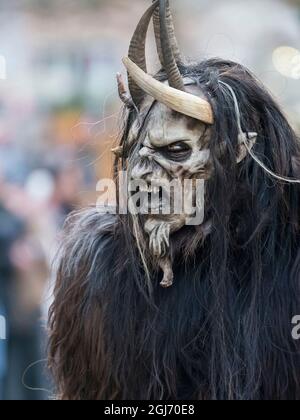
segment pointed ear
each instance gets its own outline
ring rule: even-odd
[[[251,133],[243,133],[239,135],[239,142],[237,156],[237,162],[238,164],[244,160],[251,149],[252,149],[256,142],[258,134],[254,132],[249,132]]]

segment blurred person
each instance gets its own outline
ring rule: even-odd
[[[0,314],[6,321],[6,340],[0,340],[0,399],[4,399],[6,391],[6,382],[9,370],[8,353],[8,347],[10,346],[9,337],[10,326],[9,319],[10,308],[9,301],[9,290],[15,274],[15,268],[13,265],[11,258],[11,253],[12,247],[16,240],[20,237],[23,232],[23,225],[20,220],[4,208],[0,199]]]
[[[30,171],[23,187],[3,181],[0,196],[8,214],[14,219],[19,221],[20,232],[7,250],[12,271],[12,277],[6,281],[6,296],[5,301],[8,313],[9,325],[9,332],[6,348],[2,342],[1,354],[7,354],[5,366],[6,374],[4,399],[42,399],[47,396],[44,392],[31,390],[26,388],[50,388],[47,377],[43,373],[45,365],[42,360],[45,343],[44,331],[46,314],[52,301],[51,265],[57,249],[57,236],[68,214],[76,208],[83,177],[81,167],[74,162],[66,163],[61,159],[57,159],[56,163],[44,168]],[[22,384],[22,376],[25,372],[25,384]],[[30,363],[38,363],[30,368]]]
[[[76,209],[80,202],[80,198],[81,188],[83,184],[83,174],[81,169],[79,165],[73,162],[71,163],[62,165],[55,170],[53,170],[55,183],[55,187],[53,192],[52,201],[53,206],[56,207],[58,214],[58,222],[61,227],[65,220],[65,219],[70,213]]]
[[[56,164],[46,164],[44,169],[32,172],[27,181],[26,186],[27,192],[32,199],[40,203],[39,208],[32,220],[34,232],[42,247],[46,260],[48,268],[48,276],[44,291],[41,307],[44,321],[46,322],[48,315],[48,311],[53,299],[53,288],[54,278],[52,277],[53,271],[53,262],[58,249],[58,239],[62,228],[67,216],[79,206],[80,202],[80,194],[83,183],[83,171],[79,164],[73,161],[67,163],[61,158],[56,160]]]
[[[29,208],[28,199],[20,187],[11,186],[3,181],[0,191],[0,243],[1,247],[0,262],[1,276],[0,281],[1,293],[0,297],[7,324],[7,339],[4,343],[6,359],[5,364],[5,374],[2,378],[2,398],[8,400],[12,399],[23,400],[45,398],[43,393],[31,390],[31,388],[40,388],[44,381],[40,373],[41,369],[35,365],[30,369],[31,364],[40,360],[42,356],[42,345],[40,321],[40,305],[46,278],[46,270],[44,257],[40,247],[36,240],[30,233],[30,224],[24,215],[25,209]]]
[[[59,261],[54,302],[50,312],[50,346],[49,363],[56,382],[58,399],[72,400],[300,400],[300,341],[292,338],[292,319],[300,310],[299,280],[300,276],[300,142],[279,107],[265,88],[243,65],[217,58],[190,64],[185,62],[178,48],[168,0],[154,1],[144,14],[132,38],[128,56],[124,59],[129,81],[128,90],[119,74],[118,79],[120,97],[127,108],[123,135],[115,153],[115,181],[119,186],[118,171],[127,168],[128,180],[140,182],[140,200],[159,195],[155,213],[102,214],[97,207],[69,217]],[[200,201],[194,188],[190,194],[197,207],[192,211],[164,213],[164,187],[173,180],[182,184],[189,179],[202,185]],[[162,66],[161,71],[153,77],[146,73],[145,43],[148,26],[153,19],[158,53]],[[198,223],[189,225],[188,218],[199,210],[203,216]]]
[[[17,218],[3,207],[1,196],[3,191],[3,181],[0,174],[0,314],[5,322],[5,336],[0,341],[0,400],[4,399],[5,385],[5,381],[7,377],[8,369],[8,352],[7,332],[9,325],[7,325],[8,307],[8,295],[9,285],[12,279],[14,272],[14,268],[10,256],[11,249],[14,242],[20,235],[23,230],[23,226],[19,219]]]

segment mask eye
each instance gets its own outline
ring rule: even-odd
[[[174,161],[179,161],[187,159],[190,156],[191,152],[191,148],[184,142],[178,142],[169,145],[161,149],[161,151],[164,155],[166,157]]]

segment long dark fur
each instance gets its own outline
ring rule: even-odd
[[[254,152],[270,169],[280,175],[300,178],[296,163],[300,154],[300,147],[297,139],[282,113],[269,94],[245,68],[234,63],[215,59],[193,66],[182,67],[180,72],[193,78],[205,92],[213,107],[215,115],[211,145],[215,173],[208,185],[209,216],[213,222],[213,233],[186,259],[181,245],[195,235],[194,228],[184,228],[174,240],[177,254],[174,286],[166,290],[159,286],[160,274],[154,272],[151,280],[153,288],[149,290],[132,232],[130,219],[126,217],[102,216],[94,210],[88,210],[80,215],[73,215],[68,222],[57,278],[54,303],[50,315],[50,363],[60,397],[66,399],[201,399],[250,400],[257,399],[300,400],[300,343],[291,338],[291,319],[300,312],[299,280],[300,276],[299,185],[283,183],[272,179],[249,155],[240,165],[236,165],[237,138],[238,130],[232,99],[219,84],[219,80],[228,83],[236,92],[241,112],[243,129],[259,133]],[[132,109],[125,128],[123,143],[136,116]],[[220,157],[219,146],[224,140],[227,146],[225,156]],[[158,77],[164,79],[163,72]]]

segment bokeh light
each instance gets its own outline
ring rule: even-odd
[[[300,50],[292,47],[286,46],[282,46],[275,49],[273,53],[273,63],[277,71],[284,76],[294,79],[300,79]]]

